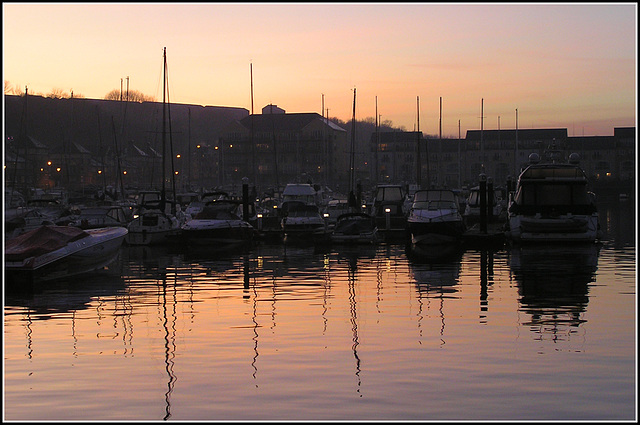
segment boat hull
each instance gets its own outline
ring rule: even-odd
[[[437,222],[419,221],[408,221],[407,225],[412,244],[430,245],[449,244],[453,244],[461,242],[464,229],[464,223],[460,220],[458,221],[441,221]]]
[[[255,229],[248,223],[241,220],[193,220],[186,223],[182,227],[180,239],[189,246],[193,245],[198,246],[217,247],[221,245],[239,245],[249,243],[253,240]]]
[[[83,274],[102,269],[117,259],[120,249],[127,234],[127,229],[122,227],[91,229],[86,230],[87,236],[71,242],[60,248],[40,255],[36,255],[14,261],[5,260],[5,271],[8,278],[28,279],[34,281],[49,281]]]
[[[509,218],[509,231],[507,236],[514,242],[594,242],[598,239],[600,234],[597,214],[591,215],[570,215],[551,218],[547,218],[532,216],[514,215]]]
[[[374,222],[374,218],[364,213],[347,213],[338,217],[336,224],[331,235],[331,239],[334,243],[357,244],[375,244],[378,240],[378,230]]]

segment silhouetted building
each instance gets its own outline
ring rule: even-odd
[[[263,114],[253,114],[233,123],[227,129],[226,135],[220,138],[219,145],[215,147],[219,153],[217,163],[219,171],[219,184],[223,185],[239,181],[245,176],[249,178],[251,185],[255,184],[264,189],[277,186],[282,187],[288,183],[310,181],[315,184],[323,184],[334,188],[339,184],[348,181],[348,158],[346,154],[346,130],[316,113],[287,113],[274,105],[267,105],[263,110]]]

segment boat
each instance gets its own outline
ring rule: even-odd
[[[288,201],[286,214],[282,219],[281,224],[284,237],[287,241],[296,240],[303,240],[309,242],[322,242],[330,239],[331,234],[326,221],[323,218],[317,205],[307,204],[301,201]]]
[[[465,206],[463,210],[463,218],[467,226],[472,226],[472,225],[480,222],[480,186],[476,186],[471,188],[468,196],[466,199]],[[500,188],[494,188],[493,198],[489,199],[490,195],[487,190],[487,204],[490,200],[492,206],[491,211],[493,220],[500,220],[504,221],[504,211],[506,206],[503,197],[503,190]]]
[[[99,228],[85,230],[72,226],[45,225],[6,241],[5,246],[5,272],[8,281],[49,281],[78,275],[101,269],[109,265],[117,258],[122,244],[128,231],[123,227]]]
[[[311,184],[306,183],[302,184],[296,183],[288,183],[285,187],[282,193],[282,201],[278,210],[282,217],[287,214],[289,205],[301,203],[308,205],[319,205],[319,194]]]
[[[465,225],[459,210],[459,205],[455,193],[451,190],[428,189],[415,191],[414,200],[409,211],[407,219],[407,228],[413,245],[435,245],[460,243],[465,229]]]
[[[134,215],[134,217],[127,225],[128,231],[125,242],[129,245],[152,245],[168,243],[174,237],[180,234],[182,222],[176,215],[165,212],[163,206],[156,209],[144,209],[138,214]]]
[[[375,222],[375,218],[368,214],[359,212],[343,213],[338,217],[334,228],[331,234],[331,241],[335,243],[370,244],[375,244],[378,240],[378,230]]]
[[[159,192],[155,191],[142,192],[139,197],[139,206],[138,213],[128,225],[128,233],[125,242],[130,245],[151,245],[168,243],[180,233],[180,228],[185,219],[183,214],[177,215],[177,208],[175,200],[169,202],[166,197],[165,180],[166,171],[165,169],[166,155],[164,155],[166,143],[167,125],[166,114],[169,104],[166,99],[167,89],[167,74],[166,47],[163,51],[164,68],[163,89],[163,121],[162,142],[163,146],[162,165],[162,188]],[[170,173],[173,185],[173,193],[175,193],[175,173]],[[169,205],[171,212],[166,212]]]
[[[406,195],[402,186],[394,184],[378,184],[372,206],[372,215],[375,216],[376,224],[379,229],[392,230],[400,230],[404,231],[406,228],[406,216],[403,208]]]
[[[511,197],[508,210],[508,229],[505,235],[511,242],[596,242],[601,234],[595,196],[589,189],[586,174],[579,164],[579,155],[575,153],[570,154],[568,164],[554,159],[550,162],[540,162],[540,155],[533,153],[529,157],[529,165],[520,173],[515,192]]]
[[[127,216],[127,212],[123,206],[115,205],[105,205],[103,206],[99,206],[80,208],[80,213],[69,225],[85,229],[107,227],[127,227],[130,221]]]
[[[328,201],[327,205],[323,211],[323,216],[331,228],[336,225],[338,218],[342,215],[347,213],[352,212],[352,208],[346,199],[333,199]]]
[[[188,246],[200,246],[215,247],[235,245],[239,245],[251,242],[255,235],[256,231],[250,223],[240,217],[240,211],[243,207],[242,202],[234,200],[219,199],[207,202],[202,210],[193,218],[185,222],[181,227],[180,240]]]

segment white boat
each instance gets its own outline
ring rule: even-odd
[[[12,281],[26,279],[32,281],[46,281],[73,276],[101,269],[112,263],[117,257],[124,239],[127,233],[127,229],[123,227],[100,228],[83,230],[72,226],[65,226],[47,225],[35,229],[5,242],[5,270],[7,278]]]
[[[540,163],[540,156],[534,153],[529,156],[530,165],[520,174],[515,193],[511,198],[508,210],[508,230],[505,236],[513,242],[595,242],[601,235],[595,196],[588,188],[588,179],[579,164],[579,157],[576,153],[570,154],[569,163]]]
[[[407,218],[407,228],[411,239],[411,243],[417,245],[427,245],[456,244],[460,242],[465,229],[465,225],[459,209],[459,205],[455,193],[450,190],[440,190],[431,189],[415,191],[414,199]]]
[[[318,192],[309,184],[304,184],[288,183],[284,189],[282,195],[282,201],[278,209],[279,214],[286,215],[288,211],[288,206],[293,203],[293,204],[302,203],[308,205],[320,205]]]
[[[289,201],[286,216],[282,219],[281,223],[284,235],[287,240],[295,239],[304,240],[311,242],[318,242],[330,239],[330,231],[317,206],[315,205],[304,204],[303,202]]]
[[[375,222],[375,218],[365,213],[345,213],[338,216],[335,226],[331,234],[331,238],[332,242],[337,243],[368,244],[375,244],[378,240],[378,230]]]
[[[159,210],[147,210],[140,215],[134,218],[128,225],[128,233],[126,236],[126,243],[129,245],[154,245],[168,243],[172,237],[179,236],[181,229],[181,224],[177,217]]]
[[[251,242],[252,241],[256,231],[252,225],[240,217],[239,209],[243,208],[241,201],[225,200],[215,200],[207,203],[202,210],[193,218],[185,222],[181,227],[181,232],[180,239],[188,246],[205,246],[213,248],[218,248],[221,246],[238,245]]]

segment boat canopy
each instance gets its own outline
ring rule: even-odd
[[[69,243],[83,238],[90,235],[80,228],[72,226],[42,226],[6,241],[5,246],[5,260],[10,261],[21,261],[31,257],[42,255],[56,250],[65,246]]]

